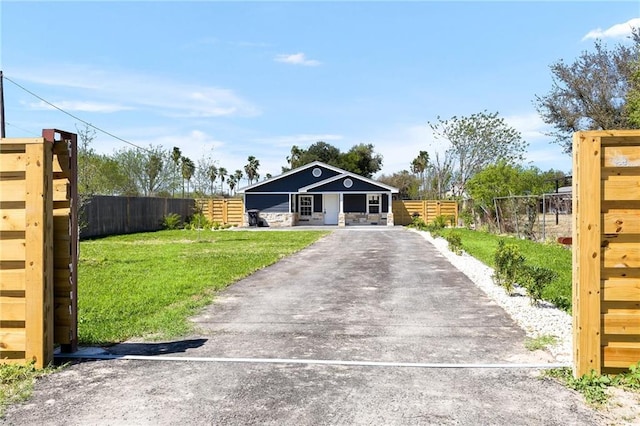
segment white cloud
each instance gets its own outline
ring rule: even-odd
[[[154,113],[171,117],[209,117],[232,116],[253,116],[261,114],[259,108],[229,89],[206,85],[187,83],[180,80],[118,70],[102,70],[84,66],[71,66],[57,65],[46,69],[45,74],[33,69],[14,71],[8,74],[19,76],[20,80],[66,89],[66,96],[75,98],[83,96],[88,100],[77,102],[118,105],[122,109],[146,109]]]
[[[632,28],[636,28],[640,27],[640,18],[633,18],[624,23],[616,24],[612,26],[605,30],[598,28],[590,31],[583,37],[582,41],[590,39],[617,38],[623,38],[631,35]]]
[[[105,103],[86,101],[53,101],[52,103],[59,108],[68,111],[94,112],[97,113],[109,113],[133,109],[135,108],[117,104]],[[52,110],[56,108],[42,101],[28,104],[29,108],[40,110]]]
[[[275,57],[275,61],[285,63],[296,65],[311,66],[317,66],[322,65],[320,61],[309,59],[306,58],[304,53],[297,53],[295,54],[280,54]]]
[[[328,142],[333,141],[338,141],[343,139],[343,136],[335,134],[299,134],[297,135],[289,135],[254,139],[255,142],[262,143],[274,146],[290,148],[294,145],[297,145],[302,148],[306,148],[313,143],[320,141]]]

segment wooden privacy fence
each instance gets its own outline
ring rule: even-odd
[[[215,198],[211,199],[200,199],[196,200],[197,209],[211,222],[217,222],[225,225],[229,224],[239,226],[243,225],[244,209],[244,205],[242,199],[238,198],[225,199],[219,198]]]
[[[80,233],[81,238],[89,238],[143,232],[156,231],[162,229],[163,219],[170,214],[179,214],[184,223],[194,212],[195,204],[193,199],[181,199],[146,197],[107,196],[91,196],[84,203],[81,214],[83,223]]]
[[[56,130],[44,130],[42,138],[0,139],[0,362],[24,362],[34,360],[37,367],[45,366],[53,360],[54,343],[59,343],[64,351],[75,351],[77,344],[77,243],[78,234],[76,208],[76,135]]]
[[[574,332],[574,375],[580,376],[594,370],[598,373],[607,372],[616,372],[640,361],[640,131],[595,131],[575,133],[573,139],[573,308]]]
[[[394,217],[394,221],[395,225],[407,225],[412,223],[414,213],[418,214],[427,224],[432,222],[436,216],[444,216],[448,218],[448,222],[451,226],[457,224],[458,218],[458,201],[417,200],[397,200],[392,202],[392,209]]]

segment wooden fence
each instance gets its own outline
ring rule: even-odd
[[[181,199],[146,197],[102,196],[92,196],[84,202],[82,210],[82,228],[80,234],[80,238],[88,238],[142,232],[156,231],[162,229],[162,222],[165,216],[174,213],[181,216],[183,222],[193,215],[195,208],[195,203],[193,199]]]
[[[616,372],[640,361],[640,131],[596,131],[575,133],[573,139],[573,281],[574,357],[574,375],[580,376],[594,370],[598,373],[607,372]]]
[[[401,200],[399,201],[393,201],[392,208],[395,225],[407,225],[412,223],[413,215],[418,214],[427,223],[431,223],[436,216],[444,216],[448,218],[449,225],[455,225],[458,221],[458,205],[457,201],[416,200]]]
[[[73,351],[77,347],[77,223],[75,191],[76,187],[76,135],[55,130],[44,130],[42,138],[0,139],[0,362],[24,362],[34,359],[36,367],[42,367],[52,362],[54,343],[61,344],[64,351]],[[55,140],[57,134],[63,139]]]
[[[218,198],[212,199],[200,199],[196,200],[197,209],[202,212],[209,221],[225,225],[229,224],[239,226],[243,225],[244,209],[243,199],[237,198],[226,199]]]

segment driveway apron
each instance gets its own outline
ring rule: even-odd
[[[30,403],[12,407],[1,424],[266,424],[289,425],[344,424],[588,424],[605,424],[601,417],[583,404],[580,396],[550,380],[537,377],[533,369],[383,367],[279,363],[197,362],[193,357],[284,359],[480,364],[545,362],[551,358],[545,353],[532,353],[524,349],[524,335],[511,318],[419,235],[400,228],[351,228],[336,230],[308,248],[242,280],[220,293],[215,302],[193,319],[198,333],[180,342],[157,344],[131,341],[108,349],[113,354],[151,354],[190,357],[184,361],[111,360],[79,363],[41,380]]]

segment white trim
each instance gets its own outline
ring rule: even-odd
[[[298,190],[300,192],[307,192],[313,189],[333,182],[345,178],[350,178],[361,181],[381,188],[381,190],[375,191],[360,191],[366,193],[390,192],[394,193],[398,193],[399,189],[390,186],[362,176],[349,172],[343,171],[344,173],[326,179],[303,187]],[[328,191],[331,192],[341,192],[339,191]]]
[[[301,219],[302,217],[306,218],[310,218],[313,216],[314,210],[314,195],[301,194],[300,196],[299,194],[298,211],[296,212],[300,215]],[[302,203],[301,200],[304,196],[304,198],[308,198],[311,200],[310,209],[310,213],[308,216],[306,215],[303,216],[301,212]]]
[[[368,193],[367,196],[366,200],[367,208],[367,214],[381,214],[382,212],[382,194],[378,193]],[[372,196],[376,196],[378,197],[378,201],[377,208],[378,206],[378,211],[377,213],[373,213],[369,210],[371,210],[371,205],[370,200]]]
[[[322,167],[336,172],[340,174],[345,172],[345,170],[327,164],[319,161],[314,161],[312,162],[292,170],[286,172],[279,175],[263,181],[241,188],[237,189],[236,193],[243,193],[246,191],[264,184],[272,182],[313,167]]]

